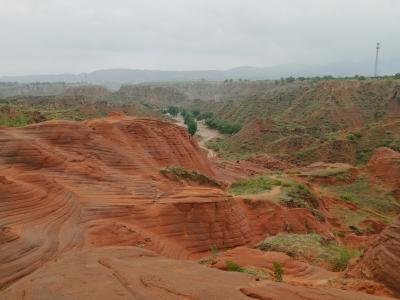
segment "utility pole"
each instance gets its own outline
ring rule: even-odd
[[[378,63],[379,55],[379,51],[381,47],[379,42],[377,42],[376,47],[376,55],[375,64],[374,73],[374,77],[377,77],[378,75]]]

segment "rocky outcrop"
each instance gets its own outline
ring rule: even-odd
[[[382,181],[386,184],[390,184],[399,188],[400,184],[400,153],[389,148],[382,147],[375,150],[367,165],[367,171],[371,173],[374,176]]]
[[[45,122],[18,129],[5,128],[0,130],[0,285],[6,285],[32,272],[48,261],[73,248],[101,247],[111,245],[137,245],[151,249],[166,256],[177,258],[191,258],[209,250],[211,243],[223,248],[229,248],[248,243],[251,239],[251,229],[242,208],[220,189],[215,187],[196,186],[170,180],[159,172],[163,167],[174,165],[213,177],[214,173],[207,159],[194,140],[190,139],[185,129],[167,122],[153,119],[124,117],[116,114],[107,118],[84,122],[58,121]]]
[[[365,252],[362,258],[349,270],[348,275],[353,277],[357,277],[371,279],[382,283],[390,289],[392,290],[395,296],[400,297],[400,217],[398,217],[396,222],[390,226],[375,240],[371,244]]]
[[[294,286],[283,283],[275,283],[271,281],[256,281],[254,277],[248,274],[235,272],[227,272],[202,266],[195,262],[174,260],[161,257],[150,251],[134,247],[103,247],[94,249],[73,250],[63,255],[55,261],[43,266],[35,272],[3,291],[0,295],[0,300],[11,300],[26,299],[37,300],[70,299],[96,299],[100,300],[119,299],[142,299],[146,300],[159,299],[194,299],[198,300],[221,299],[249,300],[254,299],[268,299],[285,300],[289,299],[310,300],[330,299],[335,300],[382,300],[390,298],[378,297],[352,291],[346,291],[334,288]]]

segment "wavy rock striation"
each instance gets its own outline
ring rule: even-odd
[[[390,226],[375,240],[374,240],[361,259],[347,272],[349,276],[365,278],[375,280],[382,283],[390,289],[392,290],[395,296],[400,297],[400,217],[398,217],[396,222]]]
[[[148,248],[169,257],[180,258],[195,257],[208,250],[211,244],[224,248],[247,244],[251,238],[251,231],[244,212],[236,203],[220,189],[190,185],[169,180],[160,174],[160,169],[170,165],[196,170],[208,176],[214,175],[207,159],[194,140],[190,139],[185,129],[164,121],[142,118],[130,118],[116,115],[111,117],[83,122],[53,121],[36,124],[20,129],[2,128],[0,134],[0,286],[4,286],[32,272],[48,261],[71,249],[112,245],[136,245]]]

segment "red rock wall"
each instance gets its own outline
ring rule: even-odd
[[[372,279],[384,284],[394,292],[395,296],[400,297],[400,217],[398,217],[396,222],[390,226],[372,243],[358,263],[352,267],[348,273],[351,276]]]

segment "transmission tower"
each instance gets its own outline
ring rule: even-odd
[[[379,55],[379,51],[381,47],[379,42],[377,42],[376,47],[376,55],[375,64],[374,73],[374,77],[377,77],[378,75],[378,63]]]

